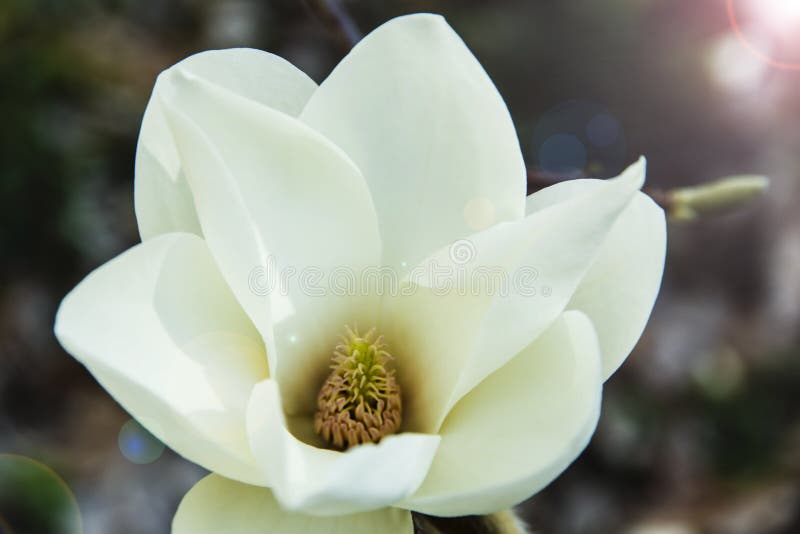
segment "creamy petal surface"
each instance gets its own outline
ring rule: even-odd
[[[286,508],[316,515],[337,515],[376,509],[392,505],[413,493],[425,478],[440,440],[438,435],[403,433],[386,437],[378,444],[359,445],[342,452],[317,447],[301,441],[288,430],[281,406],[277,383],[267,379],[254,389],[247,417],[248,432],[253,453],[261,465],[279,502]]]
[[[95,377],[140,423],[177,452],[208,469],[239,480],[254,483],[264,482],[249,451],[245,427],[245,413],[251,389],[268,375],[266,358],[259,335],[234,298],[218,271],[202,239],[192,234],[166,234],[134,247],[93,272],[64,299],[57,314],[55,330],[60,343],[90,370]]]
[[[316,88],[316,84],[306,75],[281,57],[260,50],[237,48],[203,52],[190,56],[164,72],[157,81],[143,118],[136,154],[135,205],[137,221],[142,239],[147,239],[162,233],[183,231],[201,234],[191,193],[183,173],[181,161],[161,106],[161,94],[170,84],[170,73],[175,69],[181,69],[220,85],[254,102],[296,117]]]
[[[491,80],[460,38],[440,16],[423,14],[395,18],[373,31],[354,47],[311,97],[300,118],[340,146],[360,168],[367,181],[378,212],[381,234],[384,244],[383,263],[399,269],[409,267],[448,242],[476,232],[475,221],[487,224],[524,217],[525,169],[513,123],[507,109]]]
[[[436,387],[446,390],[448,395],[444,404],[428,407],[429,415],[437,417],[433,428],[438,426],[455,403],[487,376],[501,367],[544,331],[568,305],[585,275],[600,253],[602,244],[620,216],[638,192],[644,180],[645,166],[643,159],[615,179],[604,181],[594,194],[574,198],[538,211],[520,221],[500,224],[468,238],[471,256],[468,262],[457,265],[452,246],[436,253],[429,261],[450,267],[453,272],[462,272],[465,280],[472,280],[481,269],[495,269],[504,274],[509,282],[507,291],[493,290],[489,285],[479,290],[477,300],[474,294],[465,299],[465,305],[482,307],[480,324],[465,331],[464,336],[474,336],[470,350],[444,354],[451,357],[450,374],[434,377]],[[435,285],[435,280],[422,277],[418,282]]]
[[[580,312],[571,311],[563,314],[548,330],[501,369],[490,376],[460,400],[449,414],[441,429],[442,441],[428,476],[419,490],[401,506],[433,515],[449,516],[490,513],[516,504],[543,488],[564,470],[586,446],[594,430],[599,415],[602,380],[597,339],[590,320]]]
[[[385,297],[382,302],[382,313],[379,330],[385,337],[396,360],[396,369],[404,394],[404,428],[417,432],[436,433],[447,408],[465,358],[473,349],[477,333],[489,304],[489,298],[484,294],[468,292],[461,294],[455,289],[437,288],[406,281],[397,295]]]
[[[642,334],[659,291],[663,273],[666,250],[666,223],[664,211],[647,195],[639,192],[622,213],[607,236],[598,255],[569,302],[566,308],[580,310],[590,317],[598,333],[603,357],[603,374],[606,379],[620,366]],[[603,186],[603,180],[569,180],[528,196],[527,210],[530,215],[557,203],[581,196],[594,194]]]
[[[356,273],[379,262],[380,242],[374,209],[362,175],[342,151],[299,121],[246,99],[191,74],[177,70],[173,84],[176,93],[165,95],[164,106],[183,161],[205,236],[224,276],[266,340],[272,375],[282,383],[289,411],[296,411],[308,388],[316,388],[314,371],[325,369],[336,335],[347,321],[357,320],[348,310],[366,308],[371,297],[347,292],[341,296],[329,290],[326,276],[340,268]],[[303,285],[304,273],[312,271],[321,275],[318,294]],[[253,273],[262,268],[267,287],[253,287]]]
[[[295,534],[373,534],[377,533],[396,534],[413,534],[414,530],[410,512],[394,508],[386,508],[369,512],[331,517],[316,517],[286,510],[276,500],[269,489],[246,485],[212,474],[197,483],[182,500],[173,522],[172,534],[262,534],[266,533]]]

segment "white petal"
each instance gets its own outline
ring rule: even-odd
[[[143,119],[136,156],[135,205],[141,237],[146,239],[162,233],[183,231],[201,234],[191,195],[182,172],[181,162],[161,108],[160,94],[169,83],[169,76],[161,75],[157,81]],[[316,84],[302,72],[280,57],[258,50],[240,48],[199,53],[182,61],[167,71],[179,68],[214,82],[254,102],[296,117],[316,88]]]
[[[644,329],[659,291],[663,272],[666,249],[666,225],[664,211],[647,195],[639,193],[622,213],[607,237],[597,258],[583,279],[567,307],[584,312],[591,318],[598,333],[603,357],[603,372],[606,379],[618,368],[634,347]],[[531,214],[559,202],[597,191],[604,183],[599,180],[573,180],[554,185],[528,197],[527,212]]]
[[[367,307],[356,294],[339,297],[327,290],[318,296],[298,283],[303,274],[313,270],[323,275],[317,288],[326,289],[326,275],[343,266],[356,274],[365,267],[379,263],[380,243],[373,204],[360,172],[337,147],[306,126],[285,114],[260,106],[182,70],[173,72],[173,94],[165,94],[164,106],[190,183],[204,235],[228,283],[266,340],[271,374],[286,387],[287,401],[301,397],[294,393],[309,385],[318,372],[324,372],[336,336],[346,323],[359,318],[347,316],[347,310]],[[252,283],[257,268],[272,273],[265,278],[270,290],[260,294]],[[303,391],[303,398],[313,403],[313,396]],[[281,277],[290,282],[283,290]],[[300,408],[287,406],[291,412]]]
[[[426,475],[440,440],[439,436],[422,434],[405,433],[386,437],[377,445],[361,445],[342,452],[315,447],[299,440],[288,430],[281,407],[277,382],[267,379],[254,388],[247,416],[247,424],[253,453],[264,469],[276,497],[284,508],[317,515],[334,515],[372,510],[390,506],[412,494],[422,482]]]
[[[586,446],[595,428],[599,413],[602,383],[599,349],[591,321],[580,312],[570,311],[563,314],[540,338],[460,400],[448,416],[441,429],[442,441],[428,476],[420,489],[399,506],[432,515],[449,516],[490,513],[516,504],[543,488],[563,471]]]
[[[376,29],[355,46],[309,100],[300,118],[342,147],[365,174],[379,215],[384,249],[383,263],[397,268],[411,266],[446,243],[482,229],[494,222],[519,219],[524,215],[525,168],[512,120],[494,85],[468,48],[440,16],[421,14],[395,18]]]
[[[384,310],[378,330],[385,335],[389,351],[395,359],[397,378],[403,389],[403,427],[411,431],[429,433],[437,433],[459,376],[457,370],[463,367],[463,362],[472,349],[489,301],[485,296],[468,292],[462,295],[455,291],[439,292],[433,288],[410,283],[394,296],[387,296],[384,300]]]
[[[363,513],[333,517],[315,517],[283,509],[273,496],[269,489],[246,485],[212,474],[198,482],[183,499],[177,511],[172,527],[172,534],[321,534],[373,534],[377,533],[396,534],[414,534],[411,514],[404,510],[389,508]]]
[[[135,211],[141,239],[145,240],[165,233],[176,232],[185,232],[202,235],[193,200],[186,179],[181,171],[172,178],[152,152],[140,145],[136,154],[134,191]],[[172,143],[172,139],[164,142]]]
[[[450,395],[446,406],[429,406],[440,415],[439,422],[454,404],[484,378],[501,367],[529,344],[554,321],[570,302],[584,276],[600,252],[602,244],[618,218],[636,195],[644,180],[645,164],[643,159],[626,170],[619,178],[605,181],[593,194],[583,195],[536,212],[521,221],[497,225],[484,232],[471,236],[469,241],[470,261],[456,264],[457,255],[451,247],[439,252],[431,260],[456,272],[463,271],[466,281],[479,280],[481,269],[499,272],[507,282],[506,290],[488,285],[478,288],[487,299],[472,298],[474,305],[483,306],[483,316],[478,327],[465,331],[465,336],[474,336],[472,349],[454,356],[450,368],[459,371],[449,384],[438,378],[440,387],[448,388]],[[435,278],[421,279],[425,284],[435,284]]]
[[[137,246],[94,271],[63,300],[56,318],[55,332],[63,347],[85,365],[118,402],[154,434],[177,452],[206,468],[243,481],[258,483],[264,481],[253,464],[246,436],[245,413],[251,387],[267,376],[266,356],[259,336],[222,279],[202,239],[190,234],[165,234]]]

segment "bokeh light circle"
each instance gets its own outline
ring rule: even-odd
[[[0,454],[0,533],[5,534],[20,534],[30,532],[41,534],[79,534],[83,533],[81,517],[76,498],[65,482],[49,467],[30,458],[11,454]]]
[[[615,175],[625,167],[628,157],[623,129],[620,121],[603,106],[591,101],[571,100],[559,104],[548,110],[536,121],[531,147],[537,170],[554,178],[569,179],[585,176],[606,177]]]
[[[541,145],[539,149],[539,164],[544,171],[551,174],[572,178],[578,177],[582,174],[587,162],[587,154],[585,146],[575,135],[560,133],[547,138]]]
[[[149,464],[154,462],[160,458],[165,448],[162,442],[155,437],[136,421],[131,419],[122,426],[118,437],[119,448],[124,457],[135,464]]]
[[[758,48],[745,34],[739,20],[734,2],[734,0],[726,0],[726,6],[728,18],[733,32],[744,46],[757,57],[771,66],[783,70],[800,71],[800,61],[796,62],[792,62],[782,61],[771,56]]]
[[[620,127],[619,123],[615,117],[607,113],[601,113],[596,115],[588,122],[586,130],[588,138],[593,145],[603,148],[613,145],[616,141],[619,135]]]

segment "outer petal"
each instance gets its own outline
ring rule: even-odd
[[[316,534],[320,533],[335,534],[413,534],[412,514],[404,510],[387,508],[366,513],[320,518],[282,509],[268,489],[241,484],[212,474],[197,483],[182,500],[173,522],[172,534],[217,534],[221,533],[242,534]]]
[[[603,358],[603,375],[607,378],[618,368],[633,348],[645,327],[659,290],[662,278],[666,249],[666,224],[663,210],[647,195],[639,192],[622,213],[607,237],[597,258],[579,285],[567,308],[580,310],[589,316],[598,332]],[[572,180],[555,185],[527,197],[527,213],[531,214],[557,203],[596,192],[603,184],[603,180]]]
[[[202,239],[191,234],[166,234],[137,246],[93,272],[64,299],[56,317],[55,332],[62,345],[89,369],[96,378],[127,410],[160,439],[179,453],[206,468],[243,481],[258,483],[263,481],[250,454],[245,431],[245,409],[252,386],[267,376],[266,358],[260,338],[221,277]]]
[[[264,469],[277,499],[284,508],[317,515],[338,515],[382,508],[393,504],[412,494],[425,478],[440,440],[439,436],[407,433],[386,437],[377,445],[362,445],[340,452],[315,447],[299,440],[288,430],[281,407],[277,383],[271,379],[257,385],[253,392],[247,419],[248,430],[253,453]],[[303,430],[302,423],[295,426],[294,431],[300,434]]]
[[[161,108],[160,96],[169,84],[169,75],[161,75],[157,81],[143,119],[136,156],[135,202],[137,219],[142,240],[163,233],[179,231],[201,233],[190,191],[182,172],[182,167],[174,141]],[[166,71],[168,73],[174,69],[182,69],[218,84],[254,102],[296,117],[316,88],[314,82],[284,59],[263,51],[241,48],[204,52],[191,56]]]
[[[206,240],[229,284],[267,342],[271,373],[285,386],[289,411],[298,410],[299,399],[314,401],[306,390],[318,386],[318,376],[308,369],[324,372],[335,337],[345,323],[359,318],[347,316],[347,310],[366,308],[357,294],[326,291],[330,273],[342,266],[355,273],[379,262],[380,246],[376,218],[368,190],[359,171],[337,147],[306,126],[284,114],[256,104],[180,69],[173,73],[174,94],[165,94],[164,106],[184,164]],[[304,274],[312,271],[320,275],[314,288],[303,286]],[[254,287],[252,275],[260,268],[262,285]]]
[[[494,222],[519,219],[524,215],[525,168],[514,127],[507,109],[492,82],[467,47],[440,16],[422,14],[396,18],[379,27],[360,42],[321,85],[303,110],[300,118],[342,147],[365,174],[379,215],[384,249],[383,263],[396,268],[412,265],[446,243],[482,229]]]
[[[636,195],[644,180],[645,165],[643,158],[617,178],[605,181],[593,194],[584,195],[539,211],[518,222],[500,224],[470,238],[468,261],[458,261],[461,242],[434,256],[431,261],[445,266],[468,282],[481,279],[481,269],[499,272],[508,283],[506,291],[485,284],[477,290],[482,299],[471,296],[472,305],[482,306],[480,324],[463,332],[471,339],[471,350],[442,355],[451,359],[449,368],[461,371],[436,378],[436,386],[450,393],[445,405],[430,404],[427,409],[429,417],[435,417],[437,428],[451,407],[484,378],[502,366],[527,346],[556,319],[569,303],[587,272],[599,254],[603,243],[620,215]],[[422,277],[424,283],[437,284],[436,280]]]
[[[441,516],[490,513],[516,504],[543,488],[567,467],[587,445],[599,416],[602,381],[597,340],[590,320],[580,312],[565,313],[538,339],[504,367],[489,377],[460,401],[448,416],[441,430],[442,441],[428,476],[416,494],[401,504],[405,508]]]

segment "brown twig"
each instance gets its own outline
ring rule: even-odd
[[[442,517],[429,516],[415,512],[411,514],[414,520],[415,534],[526,534],[528,530],[512,509],[508,509],[497,513],[480,516]]]
[[[670,213],[674,210],[675,204],[673,195],[671,191],[646,187],[642,191],[651,197],[655,203],[661,207],[665,212]]]
[[[305,0],[304,3],[309,10],[319,18],[331,34],[341,52],[345,54],[350,51],[355,44],[362,39],[362,35],[357,25],[340,0]]]

